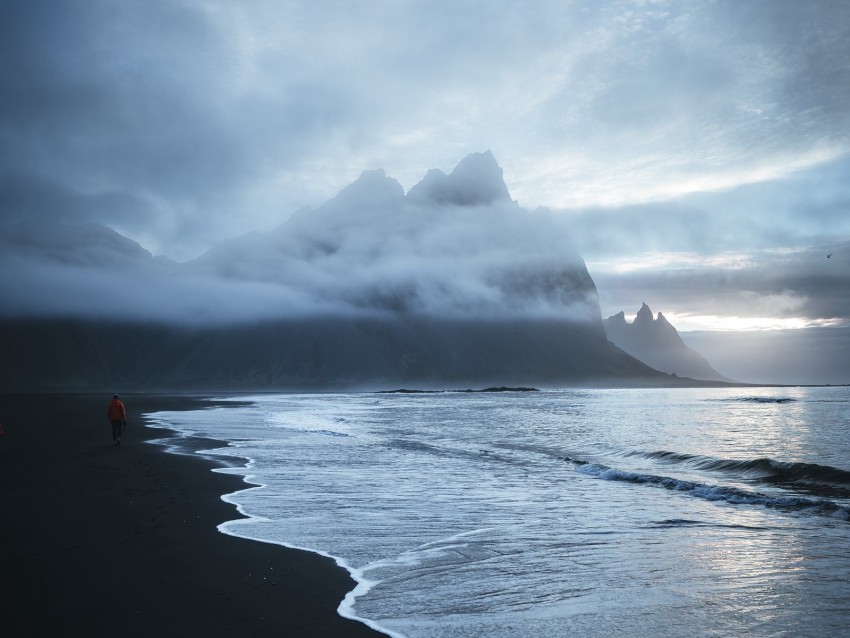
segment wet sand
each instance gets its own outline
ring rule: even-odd
[[[240,516],[234,507],[219,498],[244,486],[240,478],[211,472],[213,460],[166,453],[162,447],[144,442],[166,436],[169,432],[143,427],[142,412],[192,408],[197,400],[188,397],[122,396],[128,411],[128,427],[119,446],[113,445],[106,410],[111,395],[0,395],[0,422],[6,434],[0,441],[0,626],[5,637],[79,634],[85,636],[230,636],[359,637],[383,635],[360,623],[341,618],[335,610],[355,582],[331,560],[316,555],[221,534],[215,526]]]

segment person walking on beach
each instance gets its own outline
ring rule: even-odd
[[[120,436],[126,426],[126,412],[124,404],[121,402],[118,394],[114,394],[113,398],[108,407],[108,417],[111,423],[113,440],[116,445],[120,445]]]

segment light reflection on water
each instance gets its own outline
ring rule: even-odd
[[[227,532],[321,550],[344,559],[360,576],[378,583],[355,600],[354,611],[404,636],[551,636],[573,631],[587,635],[756,636],[812,636],[850,624],[850,524],[841,515],[850,502],[839,500],[832,516],[806,508],[781,508],[718,498],[712,488],[734,488],[770,498],[794,494],[793,487],[763,483],[755,472],[732,471],[728,462],[770,458],[781,462],[815,463],[848,470],[847,389],[776,388],[772,389],[574,391],[501,395],[352,395],[262,396],[252,408],[159,416],[167,422],[181,421],[197,433],[239,441],[237,452],[255,459],[250,473],[265,486],[234,497],[250,513],[263,519],[228,524]],[[685,492],[660,480],[690,481],[703,487]],[[658,477],[659,481],[639,482],[634,476]],[[609,471],[581,472],[594,464]]]

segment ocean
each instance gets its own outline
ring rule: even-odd
[[[339,612],[399,637],[707,636],[790,637],[848,635],[850,624],[850,387],[781,387],[688,389],[583,389],[536,392],[293,394],[221,397],[228,404],[192,412],[161,412],[151,416],[155,425],[228,443],[227,447],[203,451],[227,464],[216,471],[245,476],[246,489],[223,497],[249,517],[222,524],[221,532],[334,556],[359,585],[340,604]]]

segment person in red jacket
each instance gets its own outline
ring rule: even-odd
[[[108,407],[108,417],[111,423],[113,440],[116,445],[120,445],[120,436],[126,426],[126,412],[124,404],[121,402],[118,394],[114,394],[113,398]]]

